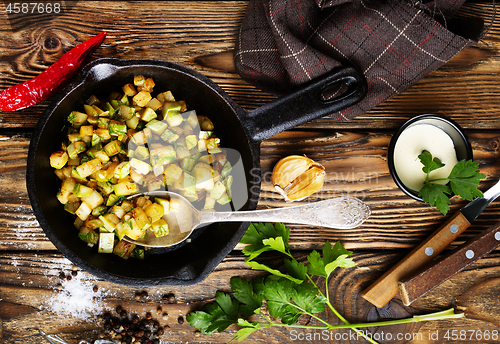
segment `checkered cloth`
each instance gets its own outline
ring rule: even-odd
[[[368,83],[368,94],[362,102],[330,116],[342,120],[347,120],[364,113],[380,103],[407,89],[428,73],[438,68],[464,48],[477,42],[483,33],[483,21],[473,18],[452,19],[465,0],[437,0],[433,1],[397,0],[250,0],[236,45],[234,59],[237,70],[244,79],[262,89],[275,93],[289,92],[294,87],[317,77],[338,66],[353,65],[363,72]]]

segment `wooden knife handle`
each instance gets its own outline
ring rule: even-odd
[[[500,245],[500,221],[469,240],[448,254],[432,262],[419,272],[410,277],[399,282],[399,287],[403,303],[408,306],[414,301],[457,273],[464,268],[489,253]]]
[[[362,293],[362,297],[376,306],[376,307],[381,308],[393,298],[399,291],[398,282],[402,280],[413,273],[436,257],[440,253],[464,231],[471,225],[465,217],[459,212],[452,217],[429,237],[414,249],[411,252],[377,280]]]

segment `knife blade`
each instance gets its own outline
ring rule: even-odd
[[[466,242],[449,253],[433,261],[418,272],[402,281],[399,282],[399,287],[402,300],[404,305],[408,306],[414,301],[432,290],[440,284],[471,264],[483,257],[496,248],[500,246],[500,221],[498,223],[483,231]]]
[[[500,195],[500,180],[497,183],[485,192],[481,198],[477,198],[468,204],[450,218],[440,227],[406,256],[362,292],[362,297],[380,309],[399,293],[398,282],[406,278],[431,261],[470,226],[473,221],[479,216],[484,209]]]

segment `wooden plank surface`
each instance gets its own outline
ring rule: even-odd
[[[168,13],[164,15],[137,2],[65,1],[74,7],[62,15],[7,16],[5,12],[0,12],[0,34],[0,45],[3,49],[0,71],[4,76],[0,82],[1,89],[32,77],[51,64],[68,49],[102,30],[108,30],[107,43],[95,53],[95,57],[138,58],[150,58],[166,60],[187,66],[213,79],[240,105],[249,110],[271,101],[275,96],[258,90],[244,82],[235,71],[232,56],[235,42],[247,5],[246,1],[173,1],[165,5]],[[421,113],[440,113],[458,121],[466,128],[500,129],[500,120],[494,115],[500,113],[500,105],[496,100],[500,93],[498,86],[500,79],[498,68],[500,25],[498,20],[493,22],[485,39],[475,46],[465,49],[443,67],[427,76],[407,91],[382,104],[353,121],[343,122],[325,118],[306,124],[304,128],[360,128],[395,129],[407,119]],[[15,113],[4,113],[0,119],[0,128],[33,128],[49,100],[40,105]],[[478,1],[464,6],[462,13],[483,17],[489,23],[493,17],[494,5],[488,1]],[[87,13],[99,13],[93,25],[81,19]]]
[[[290,154],[305,154],[324,165],[327,171],[325,187],[310,200],[349,194],[362,198],[369,204],[374,214],[359,229],[339,231],[293,225],[290,243],[295,254],[304,260],[310,250],[320,248],[326,240],[341,240],[346,247],[355,251],[356,268],[339,271],[328,287],[334,297],[334,306],[352,322],[397,318],[455,307],[466,312],[466,319],[369,329],[371,334],[382,336],[383,332],[414,337],[397,340],[379,340],[384,343],[492,343],[497,341],[467,337],[469,329],[498,334],[500,255],[497,251],[478,261],[408,307],[404,307],[397,296],[387,307],[378,310],[360,297],[361,291],[447,219],[437,211],[405,196],[392,181],[387,166],[387,149],[392,133],[407,119],[420,113],[440,113],[455,120],[466,129],[474,149],[474,157],[487,177],[479,186],[484,191],[500,178],[500,62],[500,20],[495,18],[486,37],[477,45],[467,48],[438,70],[428,75],[407,91],[349,122],[341,122],[328,118],[322,118],[275,136],[261,144],[262,188],[258,208],[280,207],[286,205],[271,185],[270,178],[273,166],[280,158]],[[76,268],[58,252],[42,231],[31,209],[25,183],[26,161],[31,133],[41,115],[51,100],[18,112],[0,112],[0,342],[7,344],[44,343],[37,330],[59,334],[72,344],[82,339],[96,339],[103,330],[98,315],[119,305],[134,313],[156,312],[159,307],[170,316],[153,315],[171,328],[161,339],[170,342],[228,342],[235,331],[203,337],[185,322],[181,325],[177,319],[213,300],[216,290],[229,291],[229,279],[236,275],[251,279],[263,274],[248,269],[239,245],[204,282],[192,287],[136,288],[117,285],[98,279]],[[251,110],[272,100],[276,96],[261,91],[243,81],[236,72],[233,63],[233,49],[248,1],[170,1],[152,2],[128,1],[63,1],[66,10],[59,14],[9,15],[4,11],[8,1],[0,2],[0,90],[33,77],[49,66],[72,47],[102,30],[108,30],[108,38],[94,57],[151,58],[172,61],[191,68],[213,79],[243,108]],[[92,314],[88,317],[62,311],[72,284],[62,277],[71,276],[81,292],[96,302],[88,309]],[[457,245],[500,219],[500,205],[494,202],[452,246]],[[272,343],[295,342],[291,331],[273,328],[252,336],[246,343]],[[461,10],[461,15],[473,14],[491,21],[495,11],[492,1],[470,1]],[[270,256],[266,262],[278,268],[283,264],[280,257]],[[461,208],[466,202],[453,198],[451,213]],[[465,338],[445,338],[446,332],[465,333]],[[164,295],[175,294],[175,303],[165,302]],[[341,343],[362,343],[366,341],[351,338]],[[135,295],[145,291],[148,296],[138,301]],[[321,338],[302,342],[336,342]],[[336,321],[332,314],[324,314],[325,318]],[[315,324],[310,318],[301,321]]]
[[[311,201],[346,195],[357,197],[365,201],[371,208],[372,214],[365,224],[353,230],[335,230],[292,224],[291,244],[293,249],[308,250],[321,248],[326,240],[340,240],[350,249],[410,248],[422,240],[446,219],[435,209],[407,197],[399,190],[390,177],[387,165],[386,152],[390,135],[378,132],[356,132],[325,130],[306,131],[295,130],[282,133],[263,143],[261,150],[262,174],[262,189],[258,208],[266,208],[287,206],[271,184],[272,169],[280,158],[293,154],[305,154],[326,167],[326,179],[324,187],[306,201]],[[25,161],[28,153],[29,135],[4,135],[0,143],[0,189],[6,191],[0,204],[0,248],[9,250],[26,249],[54,249],[41,230],[31,209],[25,183]],[[473,143],[476,160],[487,177],[479,187],[484,190],[500,177],[497,145],[492,145],[492,140],[500,139],[499,133],[486,135],[478,131],[469,133]],[[461,238],[467,238],[495,222],[500,216],[500,206],[493,203]],[[459,198],[453,198],[451,214],[467,203]]]

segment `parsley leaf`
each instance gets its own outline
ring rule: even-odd
[[[428,175],[431,172],[437,169],[445,166],[445,164],[441,162],[440,158],[435,157],[433,158],[430,152],[424,150],[418,157],[424,166],[422,167],[422,171]]]
[[[307,268],[304,264],[304,263],[296,261],[297,260],[291,260],[285,259],[284,262],[287,269],[288,274],[295,278],[299,280],[304,281],[307,279]]]
[[[278,247],[284,251],[289,249],[288,241],[290,230],[283,223],[277,223],[274,225],[271,223],[252,223],[247,230],[240,242],[244,244],[248,244],[243,250],[244,254],[249,256],[249,260],[252,260],[264,252],[272,250]]]
[[[290,275],[285,274],[278,270],[272,268],[264,264],[258,263],[257,261],[251,260],[248,257],[246,261],[245,259],[245,263],[253,269],[255,270],[259,270],[266,271],[277,277],[282,277],[299,284],[303,282],[303,280],[294,277]]]
[[[423,200],[436,208],[446,215],[449,210],[450,198],[448,197],[452,192],[462,198],[470,201],[475,197],[482,197],[483,193],[478,188],[480,180],[486,177],[478,168],[479,164],[471,160],[461,160],[454,166],[447,178],[440,178],[439,181],[448,181],[450,185],[444,185],[435,182],[439,180],[429,180],[429,173],[444,166],[445,166],[437,157],[433,157],[428,151],[424,150],[418,157],[423,165],[422,171],[427,174],[424,185],[419,191],[419,195]]]
[[[323,258],[320,255],[316,250],[312,251],[308,258],[309,263],[307,267],[309,274],[320,276],[327,278],[335,268],[340,267],[346,268],[355,266],[354,261],[348,257],[352,252],[345,249],[339,241],[333,247],[328,240],[324,245],[322,250]]]
[[[264,294],[269,312],[274,318],[281,318],[281,321],[285,324],[294,324],[303,313],[298,308],[294,307],[291,301],[294,293],[294,283],[287,279],[283,278],[275,278],[273,275],[266,278],[264,286]]]
[[[296,286],[293,293],[292,298],[297,305],[304,310],[309,313],[320,313],[325,311],[326,298],[322,296],[318,296],[319,290],[311,284],[307,283],[308,284],[301,284]]]
[[[430,182],[424,184],[424,185],[419,192],[419,196],[422,197],[423,201],[427,203],[431,206],[436,205],[436,208],[440,210],[445,216],[449,209],[449,204],[451,204],[451,201],[447,195],[451,194],[450,188],[445,185],[434,183],[428,183]]]
[[[471,201],[475,197],[483,197],[483,193],[479,190],[477,188],[479,184],[480,180],[486,177],[484,174],[479,172],[478,167],[478,163],[471,160],[466,161],[462,160],[456,164],[450,173],[448,178],[450,181],[450,185],[453,192],[462,198]]]
[[[251,282],[242,279],[238,277],[233,277],[230,281],[231,288],[233,292],[233,296],[240,302],[239,311],[243,318],[247,318],[252,315],[259,311],[262,306],[263,302],[263,294],[262,290],[258,291],[255,291]]]
[[[349,256],[353,253],[345,249],[339,241],[332,246],[328,240],[322,248],[322,254],[314,250],[307,258],[308,265],[297,261],[291,254],[288,242],[289,230],[282,224],[256,224],[251,226],[245,237],[247,262],[252,268],[271,272],[269,276],[248,281],[236,276],[230,279],[232,294],[217,291],[214,302],[206,304],[201,311],[191,312],[186,318],[190,325],[198,329],[204,334],[210,334],[216,331],[222,332],[234,323],[239,327],[232,339],[240,342],[256,331],[274,326],[291,326],[305,329],[330,331],[336,328],[352,328],[357,334],[371,343],[378,343],[358,329],[359,324],[351,325],[333,308],[328,290],[328,277],[338,267],[352,267],[355,263]],[[288,258],[284,260],[287,274],[252,260],[263,252],[273,250],[285,254]],[[460,317],[464,315],[456,314],[451,310],[422,316],[415,316],[413,321],[434,320]],[[327,307],[346,324],[334,325],[321,318]],[[303,314],[320,323],[310,325],[297,322]],[[320,288],[311,275],[323,276],[327,279]],[[392,324],[407,323],[408,319],[386,321],[387,325]],[[268,313],[262,310],[267,306]]]
[[[195,328],[200,329],[201,333],[206,334],[211,334],[217,330],[218,332],[222,332],[228,327],[232,324],[237,323],[237,318],[229,316],[223,309],[217,301],[213,303],[209,303],[204,306],[202,311],[192,312],[186,316],[187,321]],[[227,306],[232,307],[226,301],[225,297],[222,301]],[[229,313],[234,314],[233,309]],[[219,300],[223,299],[219,295]]]

